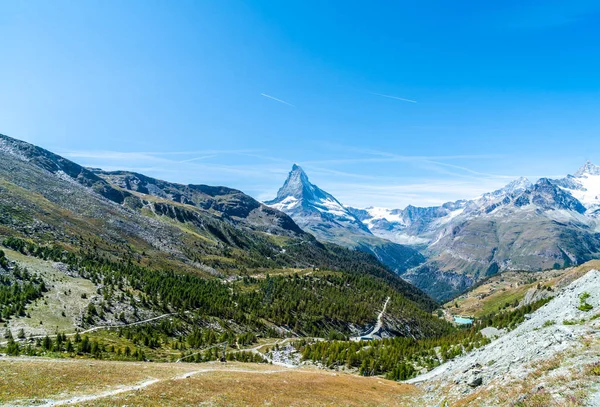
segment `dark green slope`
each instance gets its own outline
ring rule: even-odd
[[[58,259],[77,268],[86,263],[88,271],[93,270],[94,280],[108,286],[122,280],[139,290],[145,306],[157,310],[207,312],[214,318],[232,318],[239,324],[248,328],[272,324],[296,328],[299,334],[324,335],[328,332],[350,333],[350,325],[363,326],[372,323],[385,298],[392,297],[396,321],[404,321],[417,335],[426,336],[447,330],[446,324],[428,314],[437,305],[430,298],[392,273],[370,255],[319,242],[299,228],[287,215],[266,206],[239,191],[223,187],[174,184],[131,173],[90,170],[38,147],[0,135],[0,236],[17,237],[38,247],[57,247]],[[402,333],[407,330],[400,324],[390,329]],[[24,248],[25,254],[37,254]]]

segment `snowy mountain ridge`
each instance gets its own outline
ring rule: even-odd
[[[270,201],[264,202],[268,205],[289,215],[294,214],[300,221],[299,225],[302,227],[302,223],[313,222],[315,217],[321,217],[362,234],[371,235],[370,230],[333,196],[310,182],[309,178],[301,167],[296,164],[294,164],[286,180],[283,185],[278,191],[276,198]]]
[[[423,262],[425,258],[416,250],[374,235],[356,213],[342,204],[332,195],[311,183],[307,175],[300,166],[294,164],[283,185],[279,190],[275,199],[264,202],[268,205],[289,215],[304,230],[312,234],[320,240],[339,244],[343,246],[358,249],[372,254],[391,269],[397,272],[402,272]]]
[[[505,207],[512,203],[518,207],[529,205],[541,205],[544,210],[554,209],[580,213],[592,218],[600,214],[600,167],[588,161],[574,174],[558,180],[543,178],[534,183],[523,176],[509,183],[504,187],[492,192],[486,193],[474,199],[446,203],[438,207],[418,208],[410,205],[404,209],[392,209],[377,207],[370,207],[363,209],[351,209],[364,215],[360,218],[374,234],[401,243],[416,241],[421,244],[425,241],[429,243],[436,241],[438,236],[432,236],[430,232],[450,222],[459,215],[465,218],[489,214],[500,216],[507,213]],[[542,197],[541,191],[546,189],[546,197],[553,195],[561,195],[559,191],[550,192],[557,185],[565,194],[562,203],[552,206]],[[533,203],[528,197],[534,189],[541,193]],[[420,224],[420,228],[410,227],[415,223]],[[596,222],[592,219],[587,219],[585,223]],[[414,213],[419,213],[415,219]],[[576,217],[581,221],[582,217]]]
[[[303,170],[295,164],[275,199],[266,203],[290,215],[299,226],[319,239],[351,247],[376,249],[376,256],[389,265],[395,264],[396,248],[409,246],[417,250],[428,260],[424,263],[400,272],[404,267],[392,267],[406,279],[438,299],[443,299],[467,288],[486,277],[505,270],[524,270],[535,271],[578,264],[600,256],[600,168],[587,161],[575,174],[559,179],[542,178],[533,183],[525,177],[518,178],[504,187],[470,200],[460,200],[433,207],[418,207],[410,205],[402,209],[389,209],[375,206],[359,209],[345,206],[330,194],[311,184]]]

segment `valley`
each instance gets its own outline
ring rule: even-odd
[[[157,363],[90,359],[82,355],[68,357],[0,357],[0,402],[7,406],[58,405],[176,405],[205,404],[218,406],[301,405],[321,406],[332,405],[371,406],[387,405],[432,407],[437,405],[462,406],[518,405],[523,406],[597,406],[600,356],[599,318],[600,300],[598,290],[600,274],[592,263],[583,267],[566,271],[557,281],[564,281],[554,287],[556,297],[530,313],[528,317],[495,339],[488,340],[478,349],[451,356],[433,370],[425,369],[410,380],[401,383],[376,376],[358,376],[354,370],[343,365],[329,365],[332,356],[319,356],[322,363],[310,363],[312,356],[303,351],[304,362],[295,368],[275,363],[249,363],[208,361],[203,363]],[[265,340],[248,348],[249,352],[264,352],[291,344],[299,349],[343,347],[345,342],[309,339],[306,346],[297,337],[272,341]],[[356,343],[360,348],[376,347],[385,350],[394,345],[390,340]],[[592,308],[586,311],[580,304],[585,303]]]
[[[483,275],[468,266],[447,272],[432,266],[441,262],[422,242],[413,247],[378,237],[365,213],[347,207],[309,181],[302,169],[295,165],[276,201],[266,205],[232,188],[170,183],[132,172],[89,169],[33,145],[0,136],[0,153],[0,267],[1,365],[0,402],[4,405],[186,405],[197,403],[216,405],[372,405],[432,406],[444,399],[448,405],[487,405],[501,378],[518,384],[519,391],[508,398],[528,400],[533,387],[554,370],[573,373],[581,392],[561,390],[565,381],[542,384],[558,406],[566,393],[576,398],[572,406],[585,406],[594,381],[593,365],[597,358],[598,261],[581,262],[595,253],[593,240],[586,255],[543,270],[513,270],[487,266]],[[488,213],[500,210],[524,194],[542,194],[531,184],[521,182],[482,198],[486,202],[505,202]],[[452,226],[472,203],[461,204],[464,209],[436,209]],[[427,295],[438,290],[451,300],[443,304]],[[535,362],[559,364],[544,372],[534,370]],[[486,216],[473,209],[467,229]],[[548,331],[546,345],[541,349],[533,339]],[[47,375],[54,375],[49,383],[27,390]],[[455,324],[454,316],[469,317],[473,324]],[[94,382],[83,373],[92,366],[98,373]],[[314,386],[318,401],[305,393],[305,386]],[[561,200],[581,211],[574,200],[564,196]],[[521,352],[508,366],[504,360],[516,351]],[[12,376],[20,377],[19,387],[9,385]],[[539,219],[534,217],[528,227],[537,228]],[[586,359],[576,356],[583,345]],[[443,249],[442,256],[452,255],[452,249]]]
[[[600,1],[423,2],[249,1],[0,0],[0,89],[0,407],[600,407],[600,41]]]

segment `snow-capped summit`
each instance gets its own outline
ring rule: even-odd
[[[297,199],[301,199],[305,193],[311,194],[310,187],[310,183],[308,178],[306,174],[301,167],[296,164],[294,164],[285,182],[282,187],[278,191],[276,199],[288,197],[293,197]]]
[[[567,177],[557,181],[557,184],[577,199],[587,208],[590,213],[600,209],[600,166],[596,166],[591,161],[587,161],[574,175],[568,175]]]
[[[529,179],[525,177],[521,177],[511,182],[498,191],[502,191],[505,194],[514,194],[519,193],[531,188],[533,185]]]
[[[534,185],[525,177],[521,177],[513,181],[512,181],[503,187],[495,191],[486,193],[481,196],[472,202],[479,204],[487,205],[490,200],[502,199],[508,196],[516,195],[529,189]]]
[[[574,177],[578,178],[582,177],[586,175],[600,176],[600,166],[598,166],[594,164],[590,161],[588,160],[583,166],[579,168],[579,169],[574,175]]]
[[[302,168],[295,163],[282,187],[278,190],[277,197],[273,200],[266,202],[267,205],[287,213],[302,211],[311,212],[318,211],[318,213],[325,214],[339,218],[345,221],[354,222],[358,220],[334,197],[310,182],[308,177]],[[363,226],[359,221],[356,226]]]
[[[292,169],[289,173],[287,178],[282,187],[278,190],[277,197],[272,202],[279,203],[287,199],[291,201],[289,198],[294,198],[294,200],[299,200],[316,201],[329,199],[337,203],[342,206],[335,198],[310,182],[308,177],[302,168],[298,164],[293,164]]]
[[[335,243],[370,253],[374,255],[393,270],[399,272],[418,265],[424,260],[423,256],[414,250],[373,235],[369,229],[353,211],[342,204],[332,195],[311,183],[308,177],[299,165],[294,164],[285,182],[279,190],[275,199],[264,203],[289,215],[304,230],[314,235],[321,240]]]
[[[275,199],[265,203],[274,208],[289,214],[293,214],[297,217],[318,215],[337,222],[343,222],[363,231],[368,234],[371,234],[366,227],[346,208],[333,196],[310,182],[309,178],[301,167],[296,164],[294,164],[286,180],[283,185],[279,190]],[[303,224],[301,220],[296,223]]]

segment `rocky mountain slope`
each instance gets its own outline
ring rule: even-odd
[[[429,372],[409,381],[427,389],[424,405],[437,406],[442,398],[453,405],[491,406],[510,405],[571,406],[598,405],[599,398],[594,394],[598,392],[597,379],[600,372],[592,370],[599,365],[598,351],[600,347],[600,318],[600,271],[592,270],[567,286],[559,289],[551,301],[527,317],[525,321],[513,330],[500,336],[485,347],[448,362]]]
[[[562,269],[553,269],[540,272],[508,271],[497,274],[478,283],[466,292],[454,298],[443,306],[448,316],[461,315],[478,318],[495,313],[510,311],[546,298],[552,297],[563,288],[592,269],[600,269],[600,260],[592,260],[581,265]]]
[[[437,305],[429,297],[397,276],[370,255],[319,242],[311,235],[305,232],[287,215],[260,203],[239,191],[224,187],[175,184],[128,172],[109,172],[85,168],[39,147],[0,135],[0,238],[7,248],[24,255],[63,264],[56,269],[75,278],[91,281],[99,294],[92,305],[102,307],[106,311],[89,315],[86,324],[103,323],[103,318],[119,318],[113,311],[134,304],[135,318],[167,313],[202,313],[218,319],[227,318],[241,329],[264,335],[271,329],[293,329],[299,334],[325,335],[329,332],[348,335],[376,317],[381,301],[391,295],[397,303],[397,317],[426,336],[446,326],[428,313]],[[20,284],[18,264],[1,271],[9,285]],[[28,311],[32,298],[7,314],[11,320]],[[53,291],[37,290],[35,296],[63,295]],[[344,299],[353,300],[355,305],[340,306]],[[49,278],[56,279],[52,270]]]
[[[279,190],[275,199],[266,202],[266,204],[287,214],[304,230],[312,234],[322,241],[331,242],[347,247],[357,249],[374,255],[391,269],[399,273],[403,273],[408,269],[416,266],[424,261],[424,257],[415,250],[410,248],[373,235],[367,226],[349,209],[344,206],[333,196],[310,182],[308,176],[298,165],[294,165],[283,185]]]
[[[419,248],[428,259],[426,263],[407,272],[404,277],[438,299],[450,298],[479,281],[500,271],[511,270],[537,271],[583,263],[600,255],[600,224],[598,218],[600,199],[600,168],[588,162],[574,174],[558,180],[543,178],[534,183],[524,178],[513,181],[505,187],[472,200],[465,200],[447,203],[438,207],[420,208],[410,206],[402,210],[389,210],[378,208],[368,208],[364,210],[352,210],[369,228],[373,234],[398,242],[409,243]]]

